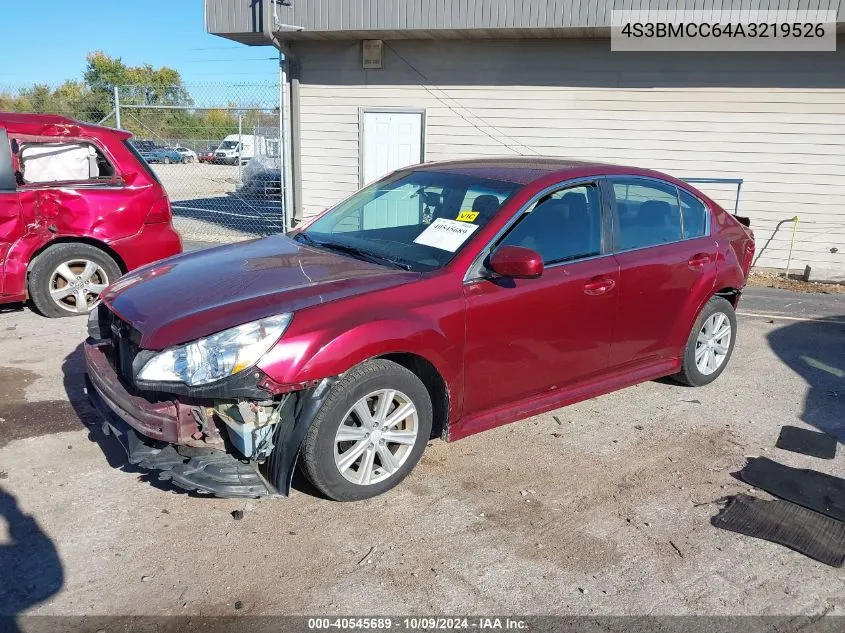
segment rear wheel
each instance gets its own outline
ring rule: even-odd
[[[38,256],[31,264],[28,282],[29,296],[36,310],[44,316],[59,317],[87,314],[98,303],[101,292],[122,275],[117,263],[103,251],[89,244],[77,243],[65,243],[52,246]]]
[[[681,371],[675,377],[678,381],[690,386],[704,386],[716,380],[726,367],[732,354],[735,344],[737,325],[734,307],[723,297],[713,297],[707,303],[694,324],[685,349]]]
[[[432,407],[428,392],[418,377],[404,367],[389,361],[378,359],[365,362],[347,373],[332,389],[309,430],[302,448],[303,465],[306,476],[325,495],[338,501],[353,501],[373,497],[389,490],[402,481],[419,461],[429,439],[432,425]]]
[[[165,156],[162,162],[165,164],[170,164],[171,162],[170,158]]]

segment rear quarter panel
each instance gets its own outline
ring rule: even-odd
[[[712,220],[714,225],[712,233],[719,245],[717,265],[717,290],[730,288],[741,291],[746,285],[755,246],[753,233],[744,227],[728,213],[723,209],[714,203]]]

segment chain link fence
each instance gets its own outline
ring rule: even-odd
[[[82,84],[67,83],[55,88],[44,85],[21,88],[0,86],[0,110],[9,111],[61,114],[82,121],[126,129],[134,134],[133,143],[150,164],[167,191],[171,200],[176,227],[187,242],[225,242],[241,240],[282,231],[283,227],[279,93],[278,84],[270,82],[261,84],[231,84],[116,86],[94,89]]]

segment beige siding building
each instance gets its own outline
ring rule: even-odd
[[[462,17],[436,13],[424,30],[387,28],[408,22],[410,14],[396,15],[377,31],[353,10],[321,25],[322,31],[293,30],[289,20],[307,20],[301,1],[275,15],[276,34],[294,65],[292,160],[296,182],[296,211],[306,220],[385,172],[408,163],[495,155],[549,155],[636,165],[660,170],[680,178],[742,180],[739,214],[750,217],[758,242],[757,266],[786,268],[795,220],[798,216],[791,266],[794,271],[811,265],[813,279],[845,279],[845,39],[840,35],[836,52],[746,53],[612,53],[605,31],[606,12],[581,13],[581,21],[545,29],[539,12],[535,24],[480,30],[485,20],[510,19],[476,12],[481,2],[470,1],[467,18],[475,21],[464,30],[456,28]],[[696,185],[732,211],[737,193],[736,183],[705,183]],[[362,39],[383,39],[378,68],[366,68]],[[560,3],[551,2],[546,15],[555,16]],[[255,35],[220,33],[244,41]]]

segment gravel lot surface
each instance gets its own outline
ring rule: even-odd
[[[154,164],[152,167],[170,197],[174,216],[174,224],[185,240],[194,240],[221,243],[249,239],[271,232],[282,231],[281,202],[277,199],[263,199],[241,194],[238,186],[242,175],[237,166],[195,163],[191,164]]]

